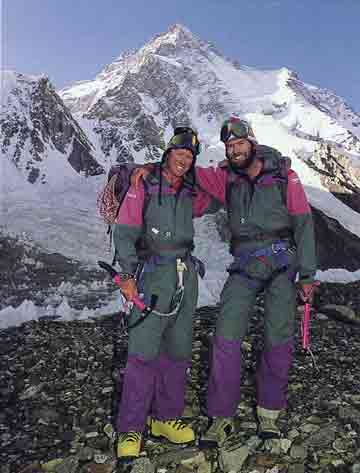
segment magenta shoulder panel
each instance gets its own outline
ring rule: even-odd
[[[287,203],[288,212],[292,215],[300,215],[310,213],[311,211],[303,186],[297,174],[291,169],[288,173]]]
[[[223,203],[225,203],[226,186],[227,174],[227,170],[223,168],[217,167],[218,168],[210,167],[205,168],[196,166],[196,178],[197,182],[201,188],[217,199]]]
[[[137,188],[131,185],[124,199],[120,208],[118,216],[115,223],[119,224],[135,226],[141,226],[143,223],[143,216],[144,194],[144,187],[142,183],[140,183]]]

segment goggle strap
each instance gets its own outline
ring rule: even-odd
[[[237,138],[246,138],[253,135],[253,134],[248,124],[238,121],[234,119],[229,119],[223,126],[221,130],[221,140],[224,142],[228,141],[232,135]]]

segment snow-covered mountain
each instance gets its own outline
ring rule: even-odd
[[[66,172],[68,162],[75,171],[89,175],[96,175],[103,172],[93,155],[93,149],[92,145],[46,77],[42,76],[38,77],[28,76],[13,72],[6,71],[1,74],[2,94],[0,124],[1,134],[0,149],[16,166],[30,183],[44,183],[48,181],[48,174],[54,174],[55,160],[60,160],[60,172]]]
[[[124,53],[93,79],[79,82],[57,93],[46,77],[29,77],[15,73],[5,73],[0,121],[2,133],[0,145],[3,156],[3,187],[6,203],[3,207],[7,231],[17,233],[24,231],[46,247],[87,262],[94,262],[104,251],[103,227],[96,217],[96,192],[104,180],[101,175],[112,163],[133,160],[140,162],[159,159],[175,124],[191,124],[197,128],[206,150],[197,158],[200,164],[206,165],[223,159],[223,146],[219,141],[219,128],[224,118],[234,112],[251,121],[259,142],[273,146],[292,158],[292,166],[300,176],[315,212],[321,269],[344,268],[354,271],[360,268],[360,117],[340,97],[329,91],[302,82],[296,73],[284,67],[278,70],[259,70],[228,60],[211,44],[200,40],[182,25],[174,25],[138,50]],[[206,217],[197,224],[198,254],[204,258],[209,270],[207,279],[202,287],[202,303],[215,300],[225,277],[226,245],[219,239],[213,217]],[[213,259],[209,259],[209,240]]]

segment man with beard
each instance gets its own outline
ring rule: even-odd
[[[265,290],[264,337],[264,348],[257,373],[257,414],[259,425],[258,435],[264,438],[276,438],[280,436],[277,421],[281,411],[287,404],[286,395],[288,383],[288,374],[292,360],[296,297],[295,275],[299,274],[299,292],[305,302],[312,298],[316,268],[315,245],[311,211],[298,175],[288,165],[289,159],[284,157],[275,149],[258,144],[252,129],[246,121],[236,117],[229,117],[222,125],[220,137],[225,146],[227,160],[215,168],[196,167],[196,182],[198,186],[220,201],[226,207],[231,235],[230,250],[235,259],[228,269],[229,275],[221,294],[219,315],[213,344],[207,400],[207,410],[212,422],[199,443],[205,447],[222,445],[228,436],[234,432],[234,417],[240,400],[241,384],[241,344],[247,332],[249,317],[259,292]]]
[[[118,440],[117,445],[117,455],[119,459],[129,459],[140,456],[142,435],[147,423],[151,434],[179,444],[191,442],[195,437],[192,428],[180,420],[184,407],[184,395],[186,371],[190,364],[192,349],[193,317],[197,305],[198,288],[197,271],[202,264],[192,255],[194,233],[193,218],[202,215],[211,203],[211,197],[201,192],[193,194],[194,166],[200,147],[196,133],[188,127],[177,127],[163,155],[161,163],[154,166],[152,171],[137,188],[131,185],[122,203],[113,228],[113,236],[116,258],[123,271],[121,289],[125,297],[131,301],[142,293],[146,304],[155,296],[157,301],[153,312],[141,322],[141,312],[134,306],[130,315],[130,327],[127,363],[124,376],[121,401],[117,421]],[[178,309],[174,314],[174,304]]]

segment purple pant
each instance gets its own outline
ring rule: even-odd
[[[117,421],[117,432],[126,432],[133,431],[142,432],[145,428],[147,415],[151,415],[160,420],[164,420],[179,417],[182,415],[185,405],[185,400],[184,396],[185,392],[186,370],[191,364],[187,361],[178,361],[170,359],[167,355],[161,354],[154,360],[147,360],[143,357],[136,355],[129,355],[124,377],[122,395]]]
[[[207,404],[208,415],[212,417],[218,416],[225,417],[231,417],[235,415],[240,399],[241,361],[241,342],[237,340],[228,340],[221,336],[216,336],[214,340],[211,363],[211,369],[208,389]],[[287,404],[286,395],[288,380],[288,373],[291,365],[293,346],[292,339],[287,342],[274,346],[263,353],[257,376],[257,401],[259,406],[274,410],[285,408]]]

